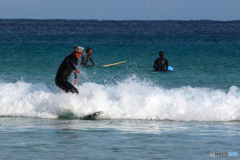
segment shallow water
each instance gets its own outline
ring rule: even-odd
[[[239,152],[239,122],[183,122],[163,121],[129,120],[86,120],[47,119],[31,118],[18,118],[0,117],[1,139],[0,155],[1,159],[78,159],[82,158],[87,159],[138,159],[197,159],[205,159],[210,157],[210,151],[221,152]],[[224,159],[229,158],[233,158],[224,156]]]

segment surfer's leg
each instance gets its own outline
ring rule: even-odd
[[[64,91],[68,93],[68,92],[75,93],[79,94],[78,90],[70,83],[68,81],[64,81],[60,80],[61,81],[55,81],[56,85],[60,88],[64,90]]]
[[[78,90],[70,83],[67,81],[65,83],[66,87],[65,91],[68,92],[75,93],[79,94]]]

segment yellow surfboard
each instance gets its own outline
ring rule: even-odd
[[[123,62],[114,63],[112,64],[102,65],[102,67],[107,67],[120,64],[123,63],[127,62],[125,61],[121,61]]]

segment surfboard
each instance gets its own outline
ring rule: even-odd
[[[168,70],[164,72],[173,72],[173,70],[174,70],[172,66],[168,66]],[[153,70],[153,71],[150,72],[152,73],[160,73],[162,72],[158,71]]]
[[[94,112],[90,114],[88,114],[82,117],[80,117],[80,119],[85,120],[93,120],[97,118],[97,116],[103,113],[103,111],[96,111],[98,112]]]
[[[114,63],[112,64],[102,65],[102,67],[107,67],[120,64],[125,63],[127,61],[122,61],[120,62]]]

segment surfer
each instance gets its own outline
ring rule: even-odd
[[[159,54],[160,57],[155,60],[154,63],[153,68],[154,66],[155,71],[167,71],[168,69],[168,60],[167,59],[162,56],[164,56],[164,52],[162,51],[160,51]]]
[[[91,56],[92,52],[92,49],[91,48],[87,48],[86,53],[84,53],[81,59],[81,65],[89,67],[87,66],[95,66],[95,64]],[[92,63],[92,65],[89,65],[88,62],[89,58]]]
[[[78,65],[78,59],[82,56],[84,48],[79,46],[76,46],[70,55],[69,55],[64,59],[59,68],[57,72],[55,80],[55,84],[60,88],[64,90],[66,92],[70,92],[79,94],[78,90],[70,83],[68,81],[73,70],[74,72],[74,84],[76,87],[77,83],[77,73],[80,74],[81,74],[79,70],[75,67]]]

